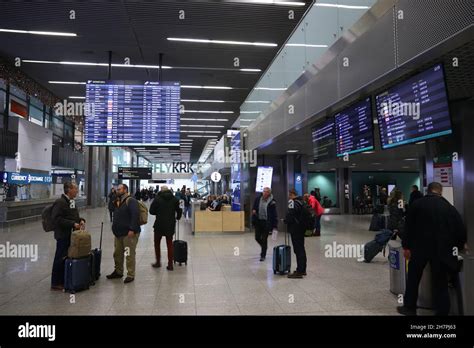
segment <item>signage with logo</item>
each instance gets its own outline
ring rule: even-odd
[[[259,166],[257,170],[256,188],[256,192],[263,192],[263,188],[267,187],[271,188],[272,181],[273,167],[267,166],[269,167]]]
[[[48,175],[39,174],[25,173],[4,173],[4,182],[6,174],[8,184],[13,184],[20,185],[31,184],[52,184],[52,176]]]
[[[193,168],[194,164],[195,163],[189,162],[175,162],[171,163],[159,163],[155,164],[155,172],[158,173],[164,174],[181,173],[188,173],[190,174],[195,172]]]
[[[145,168],[141,167],[118,167],[118,179],[124,179],[139,180],[143,179],[146,180],[152,179],[152,168],[146,167]]]
[[[394,249],[390,250],[389,259],[390,267],[396,270],[399,270],[400,268],[400,254],[398,250],[392,250]]]
[[[231,166],[231,184],[230,184],[232,192],[232,211],[241,211],[241,193],[240,189],[241,173],[241,163],[232,163]],[[231,153],[240,153],[241,147],[240,133],[238,130],[237,132],[231,141]]]
[[[295,173],[295,184],[294,182],[295,189],[298,195],[301,196],[303,195],[303,185],[302,174],[300,173]]]
[[[221,180],[221,174],[218,172],[213,172],[211,175],[211,179],[212,181],[217,183],[218,182]]]

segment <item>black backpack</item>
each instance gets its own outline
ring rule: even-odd
[[[54,230],[54,222],[52,218],[52,212],[54,204],[53,204],[46,206],[43,210],[41,215],[42,219],[42,225],[45,232],[50,232]]]
[[[314,210],[311,206],[304,201],[300,202],[301,205],[300,222],[300,223],[303,227],[304,225],[305,230],[309,230],[314,228],[314,214],[315,216]]]

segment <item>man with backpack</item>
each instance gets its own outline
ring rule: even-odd
[[[124,184],[120,184],[117,189],[117,195],[116,206],[113,217],[112,230],[115,237],[115,246],[114,255],[115,269],[111,274],[107,275],[107,279],[113,279],[122,278],[124,273],[124,257],[126,257],[127,276],[123,283],[129,283],[133,281],[135,276],[135,260],[136,248],[141,230],[140,227],[140,209],[138,201],[129,194],[128,190],[128,186]]]
[[[85,219],[80,218],[78,209],[76,208],[74,200],[78,192],[78,185],[74,182],[65,182],[63,186],[64,194],[59,198],[55,202],[51,207],[51,212],[49,216],[54,230],[54,237],[56,240],[56,251],[53,264],[51,282],[51,290],[60,291],[64,290],[65,257],[67,257],[68,251],[71,241],[71,235],[73,230],[79,230],[85,223]]]
[[[293,189],[289,189],[289,202],[288,211],[284,222],[287,224],[288,232],[290,233],[294,251],[297,261],[297,266],[296,271],[288,275],[288,278],[293,279],[300,279],[306,276],[306,272],[307,258],[304,244],[306,227],[313,224],[312,216],[309,210],[306,206],[302,198],[298,196],[296,191]]]

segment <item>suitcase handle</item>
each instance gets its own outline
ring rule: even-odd
[[[103,230],[103,226],[104,224],[102,221],[101,226],[100,241],[99,249],[101,249],[102,245]]]

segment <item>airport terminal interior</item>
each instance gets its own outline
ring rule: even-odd
[[[405,291],[415,268],[414,256],[423,254],[423,246],[406,242],[418,231],[411,224],[435,195],[445,210],[424,223],[452,241],[458,267],[445,281],[450,306],[440,309],[439,278],[429,270],[439,261],[432,259],[420,273],[416,307],[408,307],[419,315],[474,315],[474,206],[470,201],[474,194],[474,31],[471,0],[437,1],[433,0],[177,1],[126,1],[116,2],[0,1],[0,304],[0,315],[233,315],[398,316],[410,297]],[[444,217],[460,216],[459,229]]]

